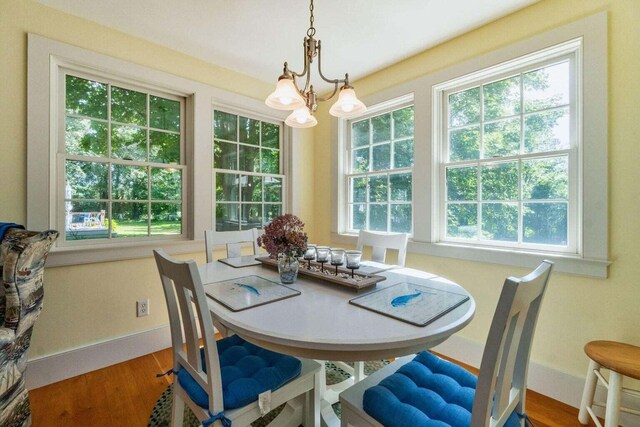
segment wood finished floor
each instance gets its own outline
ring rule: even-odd
[[[30,391],[33,427],[106,426],[141,427],[147,425],[149,415],[157,400],[172,379],[168,376],[157,378],[155,374],[169,370],[173,364],[170,348],[144,356]],[[580,426],[577,419],[577,409],[530,390],[527,394],[527,412],[536,427],[559,426],[567,427]],[[463,365],[470,370],[477,373],[473,368]]]

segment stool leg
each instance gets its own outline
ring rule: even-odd
[[[592,406],[597,382],[595,371],[600,369],[600,366],[596,361],[590,360],[581,402],[578,418],[580,423],[584,425],[588,424],[590,416],[586,408]]]
[[[618,421],[619,417],[621,396],[622,380],[622,375],[614,371],[610,371],[609,380],[609,388],[607,398],[605,418],[605,427],[618,427]]]

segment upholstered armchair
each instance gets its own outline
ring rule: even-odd
[[[58,232],[53,230],[36,232],[12,228],[7,231],[0,245],[0,271],[2,275],[2,287],[0,287],[0,426],[29,426],[31,422],[29,401],[24,378],[27,361],[26,353],[29,347],[33,327],[42,309],[43,293],[43,272],[46,258],[52,244],[58,236]]]

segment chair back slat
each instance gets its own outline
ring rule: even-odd
[[[216,260],[213,255],[216,246],[222,245],[226,245],[227,257],[238,257],[242,255],[241,251],[242,247],[250,243],[253,250],[253,254],[255,255],[259,253],[259,248],[257,243],[257,239],[259,235],[259,231],[254,228],[248,230],[219,232],[212,230],[205,230],[205,245],[207,262],[212,262]]]
[[[201,280],[196,264],[192,261],[182,262],[174,261],[162,250],[154,250],[154,254],[162,282],[168,309],[171,331],[174,360],[174,370],[186,369],[207,393],[209,398],[209,407],[212,413],[222,411],[224,407],[219,360],[212,319],[210,314]],[[198,328],[201,333],[204,346],[204,354],[207,373],[203,369],[203,362],[198,339]]]
[[[404,233],[378,233],[361,230],[360,229],[356,249],[361,251],[365,245],[372,248],[371,260],[376,262],[385,263],[387,249],[393,249],[398,251],[397,265],[401,267],[405,267],[407,245],[408,239],[408,234]]]
[[[475,427],[486,426],[500,426],[504,424],[512,411],[523,412],[527,370],[533,336],[542,300],[553,264],[549,261],[545,261],[529,275],[522,278],[507,277],[503,287],[490,329],[481,364],[473,407],[471,425]]]

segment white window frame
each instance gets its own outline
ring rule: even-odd
[[[582,227],[580,212],[580,192],[582,180],[580,162],[581,136],[577,130],[582,128],[579,115],[581,103],[581,80],[582,72],[580,59],[582,55],[582,39],[575,39],[523,57],[446,82],[433,86],[433,134],[432,139],[435,143],[437,168],[437,202],[434,208],[433,241],[438,242],[460,244],[491,248],[504,248],[508,250],[530,250],[561,254],[581,254],[579,231]],[[542,157],[547,158],[562,154],[568,156],[568,202],[567,223],[568,241],[566,246],[560,246],[512,242],[464,239],[446,236],[446,173],[448,152],[446,119],[446,97],[451,93],[503,79],[517,74],[549,65],[568,59],[570,66],[570,75],[577,79],[570,82],[570,139],[569,148],[556,151],[516,155],[505,157],[465,162],[482,164],[488,162],[494,164],[517,161],[528,158]],[[525,116],[524,110],[517,116]]]
[[[56,214],[59,196],[56,154],[60,136],[58,127],[60,111],[59,81],[61,69],[83,69],[113,77],[117,81],[130,82],[136,85],[159,88],[186,98],[185,149],[183,153],[188,170],[187,177],[182,178],[188,182],[183,215],[183,237],[176,239],[148,239],[144,241],[115,242],[107,244],[98,239],[82,245],[64,246],[58,238],[48,258],[48,266],[58,266],[149,257],[152,249],[160,245],[172,254],[201,252],[204,247],[204,230],[213,228],[214,189],[212,172],[213,156],[212,144],[213,136],[212,118],[214,105],[249,111],[277,121],[284,121],[286,114],[268,108],[261,101],[213,87],[205,84],[32,34],[28,34],[27,187],[27,227],[31,229],[60,229]],[[296,133],[285,130],[283,149],[285,177],[292,170],[291,151],[292,142],[301,137]],[[294,200],[290,186],[284,200]],[[286,203],[284,210],[296,205]]]
[[[288,182],[285,165],[286,151],[286,140],[289,139],[284,122],[256,112],[237,108],[237,107],[214,104],[212,111],[211,121],[213,129],[214,111],[217,110],[223,112],[228,113],[278,125],[280,129],[279,136],[279,173],[275,174],[262,172],[258,173],[238,169],[234,171],[226,169],[217,169],[212,161],[213,195],[212,193],[213,205],[213,228],[215,231],[216,225],[216,216],[215,205],[216,201],[215,186],[216,172],[243,175],[251,175],[265,177],[270,176],[282,179],[281,210],[283,214],[288,212],[289,201],[292,197],[287,197],[288,193]],[[239,204],[241,209],[243,204],[251,204],[251,202],[243,202],[240,197],[237,202],[229,202]],[[212,133],[211,146],[211,150],[213,151],[214,138]],[[263,208],[269,202],[260,202]],[[242,145],[248,145],[239,141],[235,144]]]
[[[415,115],[414,172],[414,234],[408,245],[409,252],[428,255],[530,268],[546,258],[555,262],[556,271],[601,278],[607,278],[609,265],[608,254],[608,97],[607,12],[601,12],[461,63],[363,98],[366,105],[375,105],[405,94],[413,94]],[[438,85],[530,55],[576,39],[581,40],[582,50],[578,59],[581,64],[582,87],[577,88],[581,99],[577,113],[582,125],[577,131],[582,144],[577,153],[579,169],[575,173],[582,177],[576,196],[581,199],[576,215],[582,227],[576,239],[576,253],[564,253],[541,250],[475,246],[460,242],[444,242],[440,240],[438,230],[440,174],[440,148],[437,140],[440,124],[434,101]],[[332,241],[354,245],[358,237],[347,232],[341,207],[346,205],[344,176],[347,121],[343,119],[333,119],[334,146],[332,164],[337,172],[333,178],[332,202],[335,207],[332,218]]]
[[[344,218],[345,232],[354,234],[359,231],[351,228],[351,219],[350,206],[354,204],[352,201],[351,189],[349,185],[349,178],[358,175],[369,177],[379,175],[385,175],[389,176],[396,173],[411,173],[413,178],[414,167],[398,168],[400,169],[391,168],[383,170],[363,172],[352,172],[352,164],[351,129],[353,123],[398,110],[408,107],[413,107],[413,95],[409,94],[377,105],[370,106],[365,114],[347,119],[346,124],[345,151],[344,190],[346,197],[346,205],[342,205],[338,208],[345,211],[341,213],[341,217]],[[412,201],[401,203],[411,205],[412,209],[412,230],[414,217],[413,202],[414,186],[412,180]],[[388,198],[386,202],[375,202],[372,204],[382,204],[386,205],[388,210],[392,203]],[[373,162],[371,147],[378,144],[373,144],[369,143],[368,146],[370,150],[370,162]],[[389,214],[386,222],[389,229],[391,219]],[[415,152],[415,134],[414,136],[414,154]],[[393,153],[390,153],[391,157],[391,161],[393,161]],[[364,203],[369,207],[371,202]],[[387,182],[387,188],[389,191],[390,186]],[[395,139],[392,135],[391,140]]]

